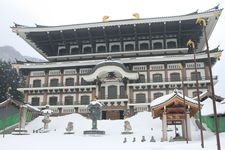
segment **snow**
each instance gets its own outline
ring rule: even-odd
[[[92,101],[89,103],[93,105],[97,104],[101,106],[102,106],[102,104],[96,100]]]
[[[42,113],[47,114],[51,114],[53,111],[49,109],[45,109],[41,111]]]
[[[26,106],[30,109],[34,110],[38,112],[41,111],[41,110],[36,107],[33,106],[29,104],[25,104],[25,106]]]
[[[213,107],[212,99],[210,98],[208,98],[201,103],[203,103],[202,112],[201,110],[202,116],[210,116],[214,114]],[[225,114],[225,104],[223,103],[217,102],[216,100],[216,104],[217,114]]]
[[[141,112],[134,116],[125,120],[129,121],[132,127],[134,134],[128,135],[122,135],[121,133],[123,130],[124,120],[102,120],[98,121],[98,129],[106,131],[106,135],[98,136],[91,136],[83,135],[83,130],[91,130],[91,120],[84,117],[78,114],[72,114],[64,116],[56,117],[50,117],[51,121],[49,124],[49,128],[50,132],[46,133],[33,133],[33,131],[44,127],[42,122],[43,116],[40,116],[28,124],[26,128],[31,135],[6,135],[4,139],[3,136],[0,136],[0,146],[2,150],[10,150],[14,149],[21,150],[40,150],[51,149],[56,150],[69,149],[80,149],[109,150],[123,150],[127,149],[132,150],[181,150],[188,150],[192,149],[197,150],[202,150],[201,146],[200,137],[200,132],[193,123],[194,119],[192,118],[191,122],[192,136],[192,140],[187,145],[186,141],[172,142],[160,142],[161,136],[162,136],[161,129],[161,119],[152,119],[150,112]],[[204,140],[205,146],[204,150],[212,150],[216,149],[216,141],[215,136],[212,132],[204,131]],[[73,121],[75,134],[64,135],[65,129],[68,123]],[[225,149],[225,132],[220,135],[222,149]],[[173,131],[168,132],[168,137],[174,136],[174,126],[169,126],[167,127]],[[155,144],[149,142],[152,134],[156,140]],[[141,137],[145,136],[147,142],[141,142]],[[123,143],[125,136],[127,139],[127,143]],[[136,142],[132,142],[134,136],[136,138]]]
[[[172,91],[174,92],[167,95],[162,96],[158,98],[151,102],[151,107],[156,106],[165,102],[169,100],[173,97],[177,96],[183,98],[183,96],[180,92],[179,94],[179,91],[175,89],[176,90]],[[186,96],[185,95],[185,100],[190,102],[193,103],[197,104],[197,101],[193,99]]]

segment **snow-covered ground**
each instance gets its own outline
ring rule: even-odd
[[[0,141],[0,146],[1,150],[45,150],[49,149],[56,150],[62,150],[79,149],[88,150],[88,149],[101,150],[142,150],[198,150],[202,149],[200,139],[200,131],[198,130],[193,122],[191,127],[192,131],[192,139],[194,140],[188,142],[187,145],[186,141],[172,142],[160,142],[161,136],[161,120],[157,119],[152,119],[151,113],[147,112],[142,112],[128,119],[133,129],[134,134],[130,135],[122,135],[121,133],[123,130],[124,120],[104,120],[98,121],[98,130],[105,130],[106,135],[100,136],[91,136],[83,135],[83,131],[91,129],[91,120],[85,118],[78,114],[74,114],[58,117],[51,117],[50,119],[52,120],[49,125],[51,131],[48,133],[34,133],[32,132],[44,126],[42,122],[43,116],[41,116],[29,123],[26,128],[31,135],[6,135],[4,139],[1,134]],[[204,131],[204,142],[205,146],[204,150],[216,150],[216,139],[214,134],[209,131]],[[64,133],[68,122],[74,122],[74,128],[75,134],[65,135]],[[225,133],[221,133],[220,136],[222,149],[225,149]],[[174,126],[169,126],[170,131],[168,132],[168,136],[174,136]],[[156,141],[155,143],[150,142],[151,135],[155,137]],[[146,137],[146,142],[141,142],[142,135]],[[127,138],[127,143],[122,143],[125,137]],[[131,142],[135,136],[137,142]]]

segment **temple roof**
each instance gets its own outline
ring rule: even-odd
[[[190,112],[190,116],[192,116],[199,110],[198,103],[197,101],[191,98],[185,96],[185,98],[183,98],[183,96],[176,88],[171,94],[165,95],[158,98],[152,101],[150,106],[151,108],[152,114],[154,118],[159,117],[161,116],[163,111],[165,111],[168,113],[172,113],[170,112],[181,114],[185,113],[185,109],[188,109],[188,112]]]
[[[106,22],[102,22],[79,24],[68,25],[54,26],[42,26],[38,25],[35,27],[29,27],[21,25],[15,24],[12,30],[29,44],[37,51],[49,60],[52,60],[52,57],[59,57],[58,49],[62,47],[67,50],[63,55],[67,58],[71,58],[71,49],[77,46],[81,49],[80,45],[89,44],[93,46],[99,43],[106,43],[115,42],[115,39],[119,39],[123,41],[127,41],[134,40],[132,41],[143,40],[156,39],[161,37],[164,38],[168,38],[179,37],[179,48],[185,48],[187,40],[191,38],[195,40],[197,44],[198,50],[203,50],[204,46],[204,38],[202,38],[202,26],[195,24],[196,19],[200,17],[207,19],[207,27],[206,29],[208,37],[209,38],[215,26],[222,9],[213,9],[205,12],[197,13],[197,12],[189,14],[176,16],[164,17],[137,19],[118,20]],[[109,54],[101,54],[105,56]],[[78,58],[83,58],[79,56]]]
[[[180,93],[179,92],[176,88],[173,92],[173,93],[166,95],[163,96],[156,99],[151,102],[151,107],[157,107],[161,105],[163,105],[163,103],[165,103],[171,100],[172,98],[177,97],[182,98],[183,100],[183,95]],[[195,100],[186,96],[185,97],[185,101],[191,103],[196,104],[199,103]]]
[[[86,75],[83,76],[84,80],[89,81],[93,81],[96,79],[98,79],[102,81],[107,80],[121,80],[124,78],[133,79],[131,80],[136,80],[140,77],[139,76],[138,72],[132,72],[125,67],[124,64],[118,61],[110,60],[106,60],[99,63],[93,68],[91,72]]]

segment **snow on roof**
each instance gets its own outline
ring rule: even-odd
[[[210,116],[214,115],[213,105],[212,104],[212,100],[211,98],[207,98],[206,100],[202,102],[203,104],[203,106],[201,112],[202,112],[202,116]],[[224,103],[220,103],[216,101],[217,114],[219,115],[220,114],[225,114],[225,105]]]
[[[95,105],[96,104],[100,104],[98,105],[102,106],[102,104],[96,100],[92,101],[91,100],[90,104]]]
[[[41,110],[29,104],[25,104],[25,106],[29,109],[30,109],[40,112],[38,111],[42,111]]]
[[[49,109],[45,109],[41,111],[42,113],[46,114],[48,114],[46,113],[51,114],[53,111]]]
[[[151,107],[153,107],[161,104],[165,102],[170,100],[172,98],[176,96],[183,98],[183,95],[180,93],[179,92],[176,88],[173,92],[173,93],[166,95],[160,97],[156,99],[151,102]],[[197,104],[197,101],[193,99],[186,96],[185,95],[185,100],[192,103]]]
[[[225,104],[225,99],[219,103],[224,104]]]

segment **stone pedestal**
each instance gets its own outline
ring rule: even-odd
[[[15,135],[29,135],[28,131],[24,128],[17,128],[10,134]]]
[[[105,131],[94,129],[96,130],[89,130],[83,131],[83,134],[86,135],[104,135],[105,133]]]

